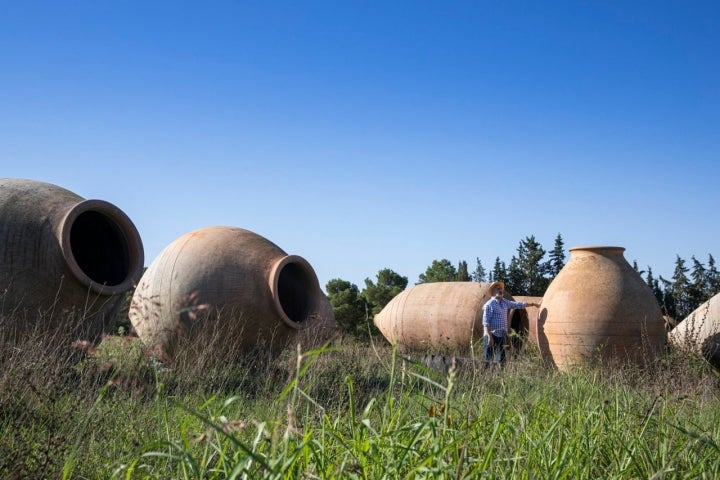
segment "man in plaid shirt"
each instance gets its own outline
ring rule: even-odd
[[[516,302],[504,298],[504,292],[505,284],[501,281],[495,281],[490,285],[489,290],[491,297],[483,306],[484,347],[484,358],[487,367],[494,360],[501,364],[505,361],[505,352],[504,347],[505,339],[508,333],[507,311],[511,309],[524,309],[527,305],[539,307],[538,303]]]

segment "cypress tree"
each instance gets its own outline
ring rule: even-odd
[[[456,279],[458,281],[466,282],[471,280],[470,275],[468,269],[467,261],[463,260],[459,262],[457,270]]]
[[[507,272],[506,268],[505,263],[501,261],[499,257],[496,257],[495,263],[489,279],[490,282],[497,281],[501,281],[505,282],[507,279]]]

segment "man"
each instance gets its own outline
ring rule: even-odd
[[[501,364],[505,362],[505,352],[504,347],[505,339],[508,333],[508,324],[507,317],[509,309],[523,309],[527,306],[532,306],[539,307],[540,304],[532,302],[516,302],[508,300],[504,298],[504,292],[505,284],[501,281],[496,281],[490,284],[489,290],[491,297],[483,306],[484,351],[484,358],[487,367],[491,362],[496,361]]]

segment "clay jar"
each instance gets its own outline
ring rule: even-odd
[[[650,288],[623,257],[624,248],[608,246],[571,247],[569,260],[549,286],[543,298],[538,325],[538,344],[544,358],[562,370],[594,360],[643,363],[656,357],[666,342],[666,334],[661,310]]]
[[[167,246],[151,264],[143,276],[133,296],[129,314],[132,323],[139,336],[162,360],[173,362],[180,339],[196,354],[209,349],[220,351],[228,358],[259,350],[277,352],[302,330],[315,329],[334,324],[332,309],[318,282],[315,272],[306,260],[296,255],[288,255],[275,244],[255,233],[239,228],[218,226],[203,228],[185,234]]]
[[[535,296],[513,296],[516,302],[535,303],[541,306],[540,307],[530,306],[526,307],[524,314],[520,318],[521,322],[520,327],[517,331],[525,335],[527,339],[536,345],[538,344],[538,330],[537,330],[539,314],[542,306],[543,297]],[[522,314],[522,311],[517,312]]]
[[[716,295],[696,309],[669,332],[669,342],[673,345],[684,350],[700,354],[714,366],[720,369],[720,293]]]
[[[3,318],[16,322],[31,324],[39,321],[42,329],[55,325],[70,326],[70,322],[79,319],[80,336],[97,337],[116,313],[124,296],[141,277],[144,259],[143,247],[139,234],[130,219],[119,208],[103,200],[87,200],[61,187],[47,183],[23,179],[0,179],[0,307]]]
[[[430,352],[468,354],[474,350],[476,354],[481,353],[483,330],[482,324],[483,306],[491,297],[488,283],[468,282],[438,282],[419,284],[405,290],[393,298],[374,318],[374,323],[386,339],[392,344],[396,345],[401,352]],[[505,298],[512,299],[506,292]],[[513,313],[509,312],[509,322]]]

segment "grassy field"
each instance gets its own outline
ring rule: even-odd
[[[417,358],[405,358],[380,339],[373,344],[338,339],[320,348],[289,348],[275,358],[260,355],[231,366],[207,349],[204,356],[169,369],[150,360],[135,337],[107,337],[98,349],[75,341],[70,332],[4,334],[0,355],[0,478],[29,478],[155,478],[159,479],[290,478],[489,478],[551,479],[720,478],[720,382],[714,370],[701,360],[671,352],[645,369],[592,366],[562,374],[546,366],[531,345],[512,355],[504,369],[486,369],[467,361],[443,371],[425,368]]]

